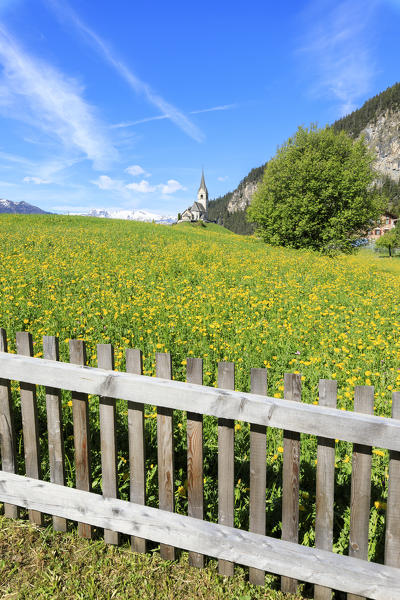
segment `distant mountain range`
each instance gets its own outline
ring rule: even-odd
[[[82,215],[101,218],[119,219],[146,222],[153,222],[157,224],[164,224],[169,225],[177,221],[176,217],[157,214],[141,209],[126,210],[102,209],[92,209],[86,213],[79,213]]]
[[[6,199],[0,199],[0,213],[23,214],[50,214],[37,207],[23,201],[17,202],[13,202]]]

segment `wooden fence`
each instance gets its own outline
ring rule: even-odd
[[[7,353],[6,332],[0,328],[0,429],[2,468],[0,472],[0,500],[8,517],[17,518],[19,506],[28,509],[30,520],[41,526],[44,514],[53,515],[54,529],[65,532],[68,520],[78,521],[79,534],[90,539],[93,526],[103,528],[106,542],[117,545],[120,532],[132,536],[132,548],[139,552],[146,552],[146,539],[159,543],[162,557],[174,560],[176,548],[188,550],[191,565],[203,568],[205,555],[217,558],[221,575],[233,575],[234,563],[248,566],[250,582],[264,585],[266,571],[282,575],[282,591],[295,592],[298,580],[314,583],[314,598],[320,600],[331,598],[333,589],[346,591],[349,599],[399,600],[400,596],[400,424],[400,393],[393,393],[393,419],[373,416],[373,387],[361,386],[355,389],[355,413],[336,409],[336,381],[320,380],[318,406],[301,403],[301,377],[295,373],[284,376],[284,399],[268,398],[265,369],[251,369],[251,393],[234,392],[234,364],[226,362],[218,363],[218,388],[202,386],[202,360],[193,358],[187,359],[187,383],[172,381],[171,358],[169,354],[156,354],[156,377],[142,376],[142,352],[132,349],[126,351],[126,373],[113,371],[113,348],[109,345],[97,345],[98,368],[85,367],[85,343],[77,340],[70,340],[70,363],[58,362],[58,339],[44,336],[42,358],[32,358],[32,336],[25,332],[17,333],[17,354]],[[370,503],[372,446],[390,449],[385,548],[385,565],[367,562]],[[349,557],[332,553],[335,456],[335,438],[353,443]],[[300,441],[300,432],[317,436],[315,549],[298,544]],[[268,427],[284,429],[282,525],[282,540],[266,536],[266,435]],[[234,419],[250,423],[250,532],[234,528]],[[203,414],[218,417],[218,524],[205,521],[203,503]],[[174,457],[173,410],[187,411],[187,446],[188,516],[174,513]],[[157,405],[157,425],[159,509],[146,506],[145,482],[144,404]],[[130,474],[130,502],[117,499],[116,399],[127,400]],[[88,394],[99,395],[102,495],[91,493]],[[64,449],[60,390],[72,391],[72,401],[76,476],[76,489],[65,486]],[[41,481],[36,390],[36,385],[45,386],[50,470],[50,482]],[[20,382],[20,392],[26,476],[16,474],[16,437],[14,432],[11,381]]]

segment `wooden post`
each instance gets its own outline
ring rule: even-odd
[[[65,469],[64,452],[63,427],[61,401],[61,394],[59,389],[46,387],[46,404],[48,435],[48,440],[50,471],[50,482],[65,486]],[[57,337],[51,336],[43,336],[43,359],[59,361],[59,341]],[[56,531],[67,531],[67,522],[64,518],[53,516],[53,526]]]
[[[250,499],[249,530],[254,533],[265,535],[266,529],[266,427],[261,425],[254,424],[250,424]],[[251,371],[251,392],[255,394],[267,395],[267,370],[263,368],[253,368]],[[249,580],[252,585],[265,585],[265,571],[249,567]]]
[[[100,435],[102,476],[102,488],[103,496],[110,498],[118,498],[117,455],[116,432],[116,399],[99,396]],[[97,344],[97,357],[98,367],[107,370],[114,370],[114,351],[111,344]],[[106,543],[119,545],[119,532],[106,529],[104,531],[104,538]]]
[[[20,383],[21,406],[25,461],[26,476],[41,480],[40,446],[39,441],[38,422],[36,388],[35,384]],[[26,356],[33,356],[33,344],[32,335],[27,332],[17,332],[16,337],[17,353]],[[36,525],[43,526],[43,515],[40,511],[29,510],[29,520]]]
[[[316,511],[315,534],[315,547],[323,550],[332,551],[333,543],[334,490],[335,452],[335,440],[318,436],[317,457],[316,492]],[[331,408],[336,408],[337,404],[337,382],[334,380],[328,380],[324,379],[319,381],[319,405]],[[332,596],[332,589],[323,586],[315,585],[314,590],[314,600],[331,600]]]
[[[72,392],[72,399],[73,420],[76,475],[76,488],[85,491],[91,491],[90,447],[89,426],[89,418],[88,395],[80,392]],[[85,342],[81,340],[69,340],[70,363],[81,365],[86,365],[86,351]],[[78,522],[78,532],[81,537],[92,539],[92,528],[89,524]]]
[[[372,460],[371,447],[358,444],[353,444],[351,492],[349,556],[365,560],[368,560],[368,541],[371,485],[371,464]],[[373,386],[356,386],[355,390],[354,407],[355,412],[367,414],[373,414],[374,398],[374,390]],[[352,594],[347,595],[348,600],[366,600],[363,596]]]
[[[283,463],[282,508],[282,540],[298,543],[299,512],[299,482],[300,460],[300,434],[295,432],[283,430],[283,446],[284,450]],[[301,402],[301,378],[299,374],[284,374],[284,399]],[[297,590],[297,580],[286,577],[281,577],[281,590],[285,593],[290,593],[295,594]]]
[[[188,515],[203,520],[203,416],[198,413],[187,412],[187,460],[188,482]],[[203,363],[202,359],[194,358],[187,358],[187,382],[200,385],[203,385]],[[189,552],[189,565],[200,568],[204,567],[204,555],[194,552]]]
[[[232,527],[234,526],[234,420],[222,418],[218,418],[218,523]],[[233,390],[235,386],[235,365],[231,362],[220,362],[218,365],[218,387],[224,389],[229,389]],[[234,576],[234,563],[229,561],[220,559],[218,562],[219,574],[223,576]]]
[[[16,444],[14,423],[13,416],[13,408],[10,381],[0,378],[0,445],[2,466],[2,470],[8,472],[17,473],[16,452]],[[19,514],[19,507],[6,503],[4,505],[4,513],[7,518],[18,518]],[[7,340],[6,331],[0,327],[0,352],[7,352]]]
[[[173,431],[173,410],[169,408],[158,407],[157,412],[157,443],[159,498],[159,508],[167,511],[174,512],[174,454]],[[168,353],[156,353],[156,377],[166,379],[172,379],[172,368],[171,355]],[[175,547],[164,544],[160,544],[160,554],[163,559],[168,560],[175,560]]]
[[[129,449],[130,479],[130,501],[139,504],[145,505],[146,501],[146,483],[145,460],[145,444],[144,421],[144,405],[132,401],[128,401],[128,427]],[[143,369],[142,352],[138,349],[126,349],[126,371],[133,374],[142,375]],[[135,536],[131,536],[131,546],[133,551],[141,553],[146,553],[146,539]]]
[[[394,567],[400,568],[400,504],[399,500],[400,496],[400,452],[390,451],[389,466],[388,495],[387,504],[385,542],[385,564]],[[400,419],[400,392],[394,392],[392,396],[392,419]]]

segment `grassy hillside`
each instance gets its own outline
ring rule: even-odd
[[[236,363],[236,389],[248,391],[250,367],[267,367],[270,396],[283,397],[283,373],[301,372],[304,402],[317,402],[319,378],[338,379],[338,407],[352,410],[355,385],[375,385],[375,414],[390,416],[392,391],[399,388],[400,338],[400,264],[397,259],[381,259],[369,253],[332,259],[308,252],[270,248],[253,237],[236,236],[217,227],[170,226],[53,215],[25,217],[7,215],[0,217],[0,327],[7,329],[10,349],[15,352],[15,331],[24,330],[33,332],[35,356],[42,356],[41,340],[43,335],[59,335],[61,360],[68,360],[68,339],[77,337],[88,341],[88,363],[96,366],[96,343],[111,343],[115,345],[117,371],[125,369],[124,348],[137,346],[143,350],[145,375],[155,375],[155,352],[172,352],[174,379],[185,380],[186,356],[203,358],[205,385],[216,385],[218,360],[228,360]],[[316,439],[303,435],[301,467],[300,543],[314,544]],[[267,534],[280,537],[282,466],[282,433],[271,429],[268,440],[267,463]],[[334,543],[336,552],[347,552],[352,444],[336,443],[337,485],[341,487],[336,499]],[[378,450],[373,456],[373,485],[370,532],[370,559],[382,559],[388,452]],[[249,484],[249,424],[235,424],[235,526],[248,528]],[[204,486],[206,519],[217,521],[216,423],[212,417],[205,419]],[[177,412],[174,432],[176,453],[175,496],[177,512],[186,513],[186,415]],[[156,410],[151,406],[146,408],[148,505],[157,506]],[[127,499],[129,480],[126,403],[118,403],[118,456],[119,494]],[[90,397],[94,492],[101,492],[101,469],[99,451],[98,398]],[[62,396],[68,485],[74,485],[74,460],[70,396],[66,391]],[[45,400],[41,389],[38,396],[43,474],[48,478]],[[18,386],[12,386],[16,409],[20,472],[24,472]]]

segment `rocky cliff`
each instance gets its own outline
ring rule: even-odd
[[[380,173],[387,176],[396,181],[400,180],[400,112],[387,110],[373,121],[360,132],[364,135],[368,147],[373,151],[376,156],[375,168]]]

